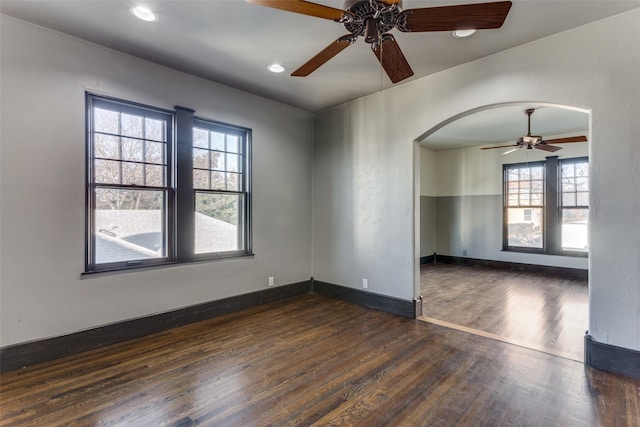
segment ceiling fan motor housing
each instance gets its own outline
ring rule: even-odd
[[[385,33],[393,29],[396,24],[400,10],[400,3],[389,6],[385,3],[374,0],[345,0],[344,5],[344,9],[350,12],[353,16],[353,18],[344,23],[345,28],[355,37],[364,35],[367,28],[367,21],[374,19],[378,35]],[[366,41],[370,43],[374,40],[367,39]]]

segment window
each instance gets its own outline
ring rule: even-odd
[[[539,249],[543,249],[543,240],[542,233],[544,224],[543,220],[544,198],[544,163],[532,163],[521,165],[509,165],[505,170],[505,187],[506,203],[505,207],[506,229],[506,247],[515,247]]]
[[[250,254],[249,193],[249,130],[193,118],[193,110],[177,107],[175,112],[87,94],[87,243],[85,272],[93,272]]]
[[[587,252],[588,248],[588,210],[589,190],[588,161],[585,159],[560,160],[560,175],[561,231],[561,246],[563,251],[570,251]]]
[[[561,160],[554,156],[542,162],[504,165],[504,221],[503,250],[563,255],[586,255],[588,251],[588,201],[589,197],[588,158],[565,159]]]
[[[197,120],[193,129],[193,185],[195,192],[195,254],[235,251],[242,251],[246,244],[245,226],[248,198],[246,192],[247,185],[243,135],[235,129],[221,126],[201,120]]]

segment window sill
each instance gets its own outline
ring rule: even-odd
[[[79,275],[81,279],[89,279],[94,277],[98,277],[133,272],[149,271],[179,266],[183,265],[198,264],[209,262],[228,260],[232,260],[255,257],[255,253],[246,253],[248,254],[219,256],[196,259],[185,261],[173,261],[150,265],[142,265],[105,269],[83,272]]]
[[[580,252],[572,252],[568,251],[555,253],[546,252],[542,250],[529,249],[525,248],[506,248],[501,250],[501,252],[519,253],[528,254],[541,255],[554,256],[571,257],[584,258],[588,258],[588,253]]]

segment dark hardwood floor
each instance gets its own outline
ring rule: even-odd
[[[481,267],[474,267],[438,263],[421,266],[421,292],[423,296],[423,316],[426,320],[442,325],[480,334],[579,361],[584,361],[584,336],[588,326],[588,289],[586,281],[561,278],[554,276]]]
[[[412,320],[311,294],[238,312],[21,370],[6,372],[0,378],[1,426],[113,425],[158,426],[218,425],[223,426],[309,425],[411,426],[637,426],[640,419],[640,381],[587,368],[582,363],[420,321]]]

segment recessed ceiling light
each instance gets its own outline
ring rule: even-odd
[[[150,22],[154,22],[158,20],[158,15],[148,8],[144,6],[135,6],[130,9],[130,12],[136,17],[144,21]]]
[[[464,29],[460,30],[457,30],[453,31],[453,36],[457,38],[463,38],[468,37],[474,34],[477,31],[474,29]]]
[[[273,63],[267,67],[268,70],[274,73],[281,73],[286,70],[285,69],[283,66],[277,63]]]

